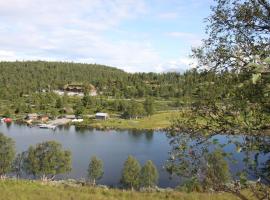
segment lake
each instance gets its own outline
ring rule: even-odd
[[[169,179],[169,175],[164,169],[164,165],[169,156],[168,152],[171,150],[170,141],[165,132],[147,132],[125,131],[105,131],[77,129],[74,126],[58,128],[54,131],[50,129],[41,129],[37,127],[30,128],[23,125],[12,124],[8,126],[0,123],[0,132],[12,138],[16,141],[16,148],[17,152],[25,151],[30,146],[44,141],[53,140],[60,142],[64,148],[70,150],[72,153],[72,171],[68,174],[64,175],[64,178],[73,178],[75,179],[86,178],[87,169],[91,156],[95,155],[102,159],[104,164],[104,177],[98,182],[101,184],[105,184],[111,186],[118,186],[121,175],[121,171],[124,163],[128,156],[131,155],[135,157],[143,165],[148,160],[152,160],[157,167],[159,171],[160,176],[158,185],[161,187],[175,187],[179,182],[178,178]],[[216,137],[219,141],[228,140],[227,136],[218,135]],[[243,157],[239,154],[234,157],[239,160]],[[234,147],[227,146],[227,151],[231,151]],[[237,165],[237,169],[241,169],[242,164],[241,162]]]

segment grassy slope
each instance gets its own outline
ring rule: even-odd
[[[26,181],[16,181],[8,180],[6,181],[0,181],[0,200],[53,200],[92,200],[90,199],[97,200],[141,200],[139,199],[148,200],[157,200],[161,199],[174,200],[199,200],[203,199],[208,200],[236,200],[238,199],[229,194],[223,193],[218,194],[196,193],[165,192],[140,193],[138,192],[125,191],[114,189],[110,189],[108,190],[99,188],[83,187],[79,187],[59,185],[55,186],[51,185],[44,185],[38,182]]]
[[[122,129],[162,129],[167,128],[170,126],[172,118],[177,116],[177,112],[176,112],[170,111],[172,112],[168,112],[158,113],[153,115],[149,117],[145,117],[140,119],[130,119],[130,120],[114,118],[105,121],[97,120],[90,121],[86,121],[81,125],[89,125],[94,128],[101,128]]]

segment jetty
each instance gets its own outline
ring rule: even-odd
[[[54,129],[52,130],[56,129],[57,126],[63,125],[67,124],[71,122],[71,119],[63,118],[59,119],[57,119],[49,121],[47,124],[41,124],[37,125],[40,127],[38,128],[49,129]]]

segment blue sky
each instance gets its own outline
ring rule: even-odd
[[[199,46],[202,38],[206,37],[204,33],[205,24],[203,23],[205,18],[210,14],[210,7],[213,3],[213,0],[57,0],[0,0],[0,60],[34,60],[67,61],[104,64],[117,67],[129,72],[149,72],[182,71],[193,66],[191,63],[195,63],[189,57],[192,47]]]

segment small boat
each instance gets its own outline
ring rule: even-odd
[[[56,129],[56,125],[45,124],[41,124],[40,123],[39,128],[46,129],[51,129],[55,130]]]
[[[39,128],[47,129],[48,127],[48,125],[46,124],[39,124],[39,126],[38,124]]]

